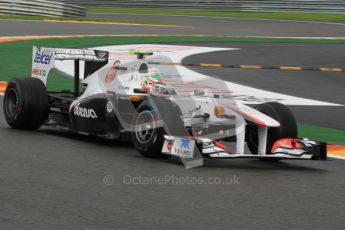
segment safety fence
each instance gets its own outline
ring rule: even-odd
[[[296,12],[300,11],[307,12],[317,12],[340,13],[345,13],[345,0],[278,0],[100,0],[96,1],[92,0],[56,0],[54,1],[64,2],[89,7],[121,7],[144,8],[160,8],[183,9],[204,9],[211,10],[234,11],[245,11],[254,12],[258,11],[271,12]]]
[[[0,14],[10,14],[23,15],[40,16],[63,17],[84,17],[86,14],[86,9],[83,7],[71,4],[64,3],[60,2],[47,1],[43,0],[0,0]]]

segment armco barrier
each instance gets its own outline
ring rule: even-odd
[[[250,11],[254,12],[258,11],[273,12],[296,12],[300,11],[307,12],[317,12],[340,13],[345,13],[345,0],[271,0],[96,0],[56,0],[54,1],[63,2],[88,7],[121,7],[144,8],[159,8],[182,9],[206,9],[211,10],[234,11]]]
[[[0,14],[5,14],[28,15],[41,16],[64,17],[84,17],[86,14],[86,9],[83,7],[71,4],[64,3],[60,2],[47,1],[43,0],[0,0]]]

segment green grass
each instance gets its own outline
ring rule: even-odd
[[[345,145],[345,131],[336,129],[326,128],[305,124],[298,124],[299,136],[302,137],[307,137],[310,139],[324,141],[333,144]]]
[[[86,21],[105,22],[109,22],[128,23],[138,24],[151,25],[167,25],[169,24],[164,24],[157,21],[146,21],[126,20],[109,20],[90,18],[79,18],[59,17],[52,17],[38,16],[34,16],[14,15],[4,15],[0,14],[0,20],[2,19],[21,20],[60,20],[64,21],[69,20]]]
[[[0,65],[0,81],[8,81],[14,77],[21,77],[30,76],[31,66],[32,46],[35,45],[41,47],[61,47],[66,48],[85,47],[117,44],[140,43],[155,43],[194,42],[218,42],[288,42],[325,42],[329,43],[330,41],[326,40],[312,40],[290,39],[286,40],[276,39],[239,38],[217,37],[182,37],[165,36],[161,37],[94,37],[54,39],[35,40],[27,41],[21,41],[4,43],[0,43],[1,56]],[[303,124],[299,124],[299,136],[327,142],[334,144],[345,144],[345,131],[325,128]],[[48,90],[73,89],[73,83],[72,79],[53,73],[49,75],[48,82]],[[332,41],[345,43],[345,41]]]
[[[310,13],[298,12],[294,13],[286,12],[237,12],[222,11],[204,10],[186,10],[164,9],[158,9],[136,8],[118,8],[89,8],[88,12],[118,13],[139,14],[154,14],[177,15],[199,16],[220,17],[225,17],[248,18],[270,19],[289,20],[316,21],[339,22],[345,22],[345,14],[321,13]]]

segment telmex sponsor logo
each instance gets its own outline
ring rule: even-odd
[[[46,76],[46,70],[43,70],[38,68],[34,68],[33,67],[32,72],[34,75]]]
[[[98,118],[96,112],[92,109],[88,109],[80,107],[79,104],[74,108],[74,115],[84,118],[90,118],[94,119]]]
[[[180,148],[184,148],[189,149],[189,145],[190,141],[187,139],[182,139],[181,142]]]
[[[52,52],[50,55],[46,55],[44,52],[44,51],[40,53],[38,50],[35,55],[34,62],[36,63],[48,65],[50,64],[53,54]]]

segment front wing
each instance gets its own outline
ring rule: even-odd
[[[179,137],[164,135],[165,139],[162,150],[163,154],[185,158],[193,158],[196,149],[200,152],[203,157],[208,158],[255,158],[278,159],[312,160],[327,160],[327,145],[323,142],[314,141],[303,138],[285,138],[277,140],[272,147],[271,151],[265,154],[245,153],[239,153],[217,140],[212,140],[207,138],[187,137]]]

